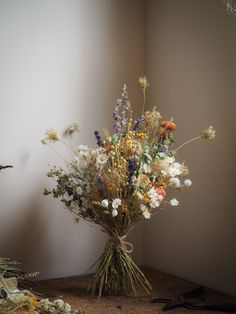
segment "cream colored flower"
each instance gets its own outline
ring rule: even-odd
[[[108,199],[104,199],[101,201],[101,205],[106,208],[108,208],[109,204],[109,203]]]
[[[184,180],[184,184],[186,187],[190,187],[192,185],[192,181],[190,179],[186,179]]]
[[[216,135],[216,131],[214,130],[213,126],[209,126],[207,129],[202,132],[201,137],[204,139],[210,139],[208,140],[214,139]]]
[[[181,184],[179,178],[178,178],[174,177],[176,178],[171,178],[169,181],[170,186],[172,186],[176,188],[179,188]]]
[[[47,130],[45,134],[45,138],[40,141],[44,144],[47,144],[51,142],[55,142],[60,140],[60,137],[57,132],[53,129],[48,129],[50,130]]]
[[[65,130],[66,135],[71,136],[76,132],[79,132],[79,127],[77,123],[72,123],[66,130],[66,132]]]
[[[118,214],[118,213],[117,209],[113,208],[112,211],[112,217],[116,217]]]
[[[82,195],[83,193],[83,191],[81,187],[79,186],[76,188],[76,192],[78,195]]]
[[[170,200],[170,202],[169,202],[171,206],[178,206],[179,202],[178,200],[174,198],[175,199]]]
[[[149,85],[148,81],[147,80],[146,76],[143,76],[139,77],[139,78],[138,82],[140,86],[142,89],[146,89]]]
[[[112,203],[112,208],[117,209],[121,204],[121,200],[118,198],[117,198],[113,200]]]

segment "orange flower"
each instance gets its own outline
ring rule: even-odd
[[[111,146],[107,146],[105,152],[108,153],[111,151]]]
[[[174,131],[176,128],[176,124],[174,122],[170,121],[162,121],[161,124],[161,126],[169,130]]]
[[[25,304],[24,309],[24,311],[29,312],[31,313],[35,311],[36,307],[39,302],[39,300],[34,296],[29,296],[25,298],[22,302],[22,304]]]
[[[166,194],[166,192],[162,186],[158,187],[157,190],[158,194],[162,196],[164,198]]]

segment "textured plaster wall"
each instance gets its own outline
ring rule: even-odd
[[[219,0],[147,0],[146,5],[145,46],[145,69],[151,83],[149,91],[149,103],[157,105],[164,118],[174,117],[177,124],[176,140],[179,144],[190,138],[198,135],[200,131],[210,124],[214,125],[217,131],[217,137],[215,141],[209,142],[199,142],[182,150],[178,155],[178,159],[187,161],[191,171],[192,187],[175,195],[180,201],[180,206],[166,209],[145,224],[144,264],[178,276],[236,295],[236,233],[235,229],[236,213],[235,203],[236,171],[235,155],[236,151],[235,128],[236,100],[236,66],[235,62],[236,50],[236,19],[226,15]]]
[[[81,131],[74,143],[95,145],[93,133],[95,129],[100,129],[104,125],[111,128],[113,107],[124,82],[128,84],[131,98],[135,101],[138,93],[136,82],[137,77],[143,73],[143,1],[135,0],[42,0],[38,1],[24,0],[1,0],[0,5],[0,135],[1,150],[0,164],[11,163],[15,168],[0,173],[0,256],[7,256],[26,261],[27,269],[40,271],[41,278],[61,277],[85,272],[101,254],[105,240],[104,234],[82,222],[78,226],[72,217],[57,200],[42,196],[43,188],[50,185],[45,176],[49,163],[64,164],[54,152],[40,143],[46,129],[50,127],[62,130],[72,122],[78,121]],[[134,234],[136,258],[142,264],[142,246],[140,226]],[[54,147],[65,156],[71,159],[71,154],[58,145]]]

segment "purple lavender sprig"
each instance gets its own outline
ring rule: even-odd
[[[101,137],[99,131],[96,130],[94,133],[97,141],[97,145],[101,147],[104,147],[104,145]]]
[[[127,90],[126,85],[124,85],[122,91],[122,98],[117,99],[116,107],[115,108],[113,112],[114,123],[113,127],[116,134],[121,134],[123,129],[127,125],[128,121],[126,117],[126,114],[128,110],[128,94]],[[119,113],[121,110],[121,116]]]
[[[141,128],[144,120],[144,116],[142,115],[140,116],[139,116],[135,122],[134,127],[134,131],[136,132],[140,131]]]

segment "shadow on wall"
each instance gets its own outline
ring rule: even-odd
[[[47,244],[47,238],[48,228],[50,228],[50,225],[46,223],[48,219],[46,214],[43,210],[41,205],[41,201],[38,195],[40,195],[41,191],[37,192],[39,193],[31,197],[27,204],[22,210],[22,214],[20,219],[12,220],[13,222],[11,226],[8,239],[6,239],[5,244],[7,247],[5,251],[9,251],[10,249],[10,254],[15,258],[21,261],[25,262],[25,268],[30,271],[40,271],[41,266],[40,265],[42,260],[44,260],[44,264],[46,264],[48,269],[54,266],[52,265],[53,261],[51,256],[50,251],[45,249],[45,245]],[[43,251],[43,256],[40,255]]]

